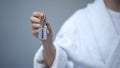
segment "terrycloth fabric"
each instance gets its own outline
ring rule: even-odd
[[[108,9],[108,11],[113,21],[113,23],[115,26],[119,34],[120,34],[120,12],[117,12],[110,9]]]
[[[54,44],[56,48],[56,56],[52,66],[50,67],[53,68],[120,68],[120,38],[117,31],[115,25],[114,27],[113,22],[104,4],[103,0],[96,0],[93,4],[89,4],[87,8],[80,10],[79,10],[66,21],[60,30],[54,42]],[[43,48],[41,45],[41,47],[36,54],[34,60],[34,68],[47,68],[45,63],[44,62],[44,58],[42,52]]]

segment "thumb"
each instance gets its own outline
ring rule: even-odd
[[[46,25],[48,30],[51,35],[52,33],[52,28],[48,20],[47,21]]]

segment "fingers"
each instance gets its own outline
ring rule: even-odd
[[[37,29],[35,30],[33,30],[32,33],[36,38],[38,38],[39,30]]]
[[[33,23],[32,26],[33,31],[34,29],[38,29],[42,27],[40,24]]]
[[[35,17],[31,16],[30,21],[31,19],[31,23],[38,23],[39,24],[40,23],[40,19]]]
[[[35,17],[31,16],[30,20],[31,20],[32,27],[33,29],[37,29],[41,27],[40,23],[40,19],[39,19]]]
[[[31,17],[30,18],[31,23],[32,27],[32,34],[36,37],[38,38],[39,28],[41,28],[40,19],[41,21],[42,17],[44,17],[43,13],[39,12],[33,12]]]
[[[38,11],[34,12],[33,11],[32,16],[35,17],[40,18],[44,18],[44,14],[41,12],[36,12]]]

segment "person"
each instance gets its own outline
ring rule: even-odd
[[[54,42],[53,43],[52,36],[53,34],[52,29],[48,20],[46,25],[48,29],[47,38],[47,39],[42,41],[42,45],[35,55],[34,60],[34,68],[120,68],[120,25],[120,0],[95,0],[94,3],[90,4],[85,8],[77,11],[65,22],[58,33]],[[44,18],[45,15],[41,12],[33,12],[32,16],[30,18],[32,26],[33,35],[38,38],[38,32],[41,27],[40,20]]]

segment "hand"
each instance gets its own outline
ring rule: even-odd
[[[40,21],[41,20],[43,19],[45,15],[41,12],[33,12],[33,13],[30,19],[31,20],[32,28],[32,33],[37,39],[38,37],[40,27],[41,28],[42,28],[42,24],[41,26]],[[47,39],[42,41],[42,44],[45,45],[48,43],[52,43],[52,30],[49,22],[47,21],[46,25],[48,30],[47,35]]]
[[[54,60],[56,54],[56,50],[53,44],[52,37],[52,30],[49,22],[47,21],[46,25],[48,30],[47,35],[47,39],[46,40],[42,40],[42,42],[44,50],[43,50],[45,61],[46,59],[46,64],[47,64],[49,68],[51,66]],[[41,12],[33,12],[32,16],[30,18],[32,26],[32,33],[37,39],[38,37],[40,27],[41,28],[42,28],[42,24],[41,26],[40,21],[41,20],[43,19],[45,15]]]

